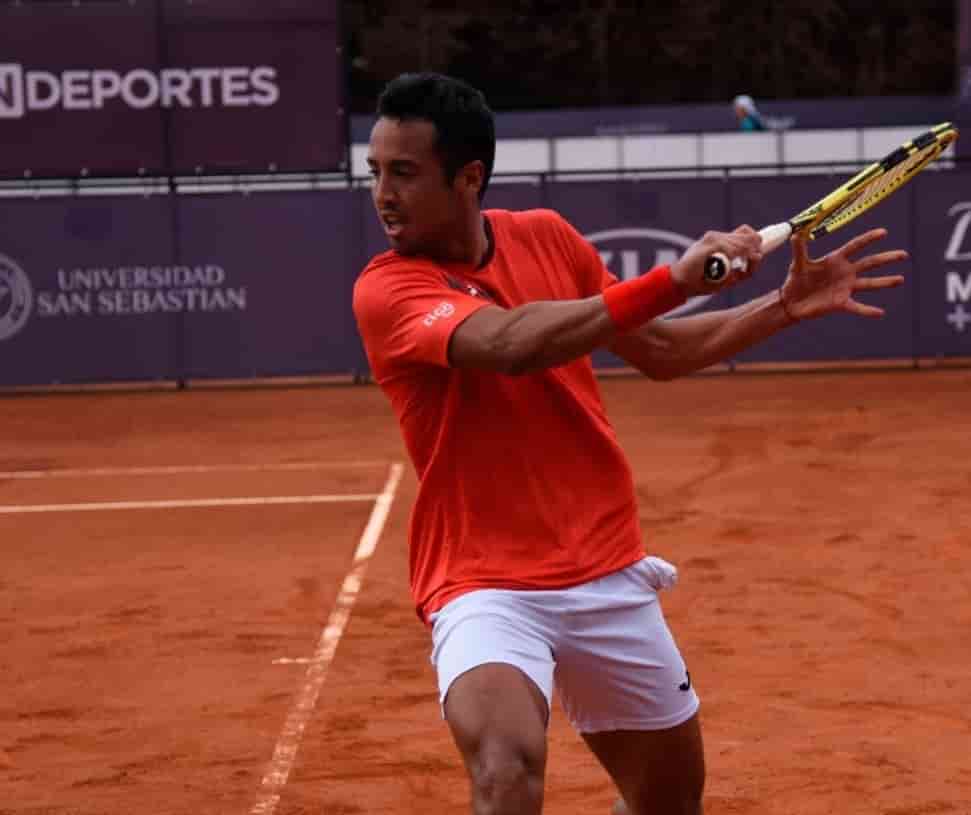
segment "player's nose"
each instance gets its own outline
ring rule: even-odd
[[[393,204],[397,198],[393,184],[389,183],[386,173],[375,179],[372,194],[378,209],[384,209]]]

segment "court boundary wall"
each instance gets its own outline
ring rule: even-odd
[[[0,198],[0,295],[0,386],[4,393],[99,387],[172,388],[369,381],[369,371],[350,308],[354,280],[369,257],[385,249],[385,240],[374,217],[366,178],[303,177],[290,179],[239,178],[104,180],[58,187],[40,182]],[[714,371],[959,366],[971,359],[971,162],[947,158],[853,226],[885,225],[913,257],[907,286],[872,297],[888,309],[886,319],[869,324],[841,314],[789,330]],[[815,163],[497,174],[486,204],[498,208],[550,207],[561,212],[595,243],[612,272],[625,278],[673,258],[706,229],[728,228],[741,221],[761,226],[800,209],[841,181],[859,163]],[[778,285],[785,273],[785,251],[767,260],[760,277],[724,294],[689,303],[688,312],[743,302]],[[596,353],[595,366],[604,375],[626,371],[618,359]]]

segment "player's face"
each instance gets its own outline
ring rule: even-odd
[[[436,250],[448,241],[461,217],[464,198],[457,188],[462,185],[447,182],[441,158],[435,150],[436,134],[435,124],[426,120],[400,120],[381,117],[372,129],[367,160],[374,181],[372,195],[376,210],[391,246],[402,254],[437,254]]]

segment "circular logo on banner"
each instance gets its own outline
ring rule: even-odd
[[[657,265],[662,265],[674,263],[688,247],[695,243],[696,239],[666,230],[647,228],[618,228],[588,234],[584,237],[597,248],[608,270],[622,280],[629,280]],[[693,312],[702,306],[714,295],[702,295],[690,299],[681,306],[667,313],[666,318]]]
[[[29,318],[33,305],[33,290],[29,279],[22,269],[12,260],[4,255],[0,255],[0,341],[8,339],[21,330]]]

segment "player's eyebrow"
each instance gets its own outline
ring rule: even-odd
[[[419,166],[417,161],[410,159],[392,159],[389,164],[391,168],[399,169],[404,168],[415,168]],[[366,163],[372,168],[378,166],[380,162],[372,156],[368,156],[366,159]]]

